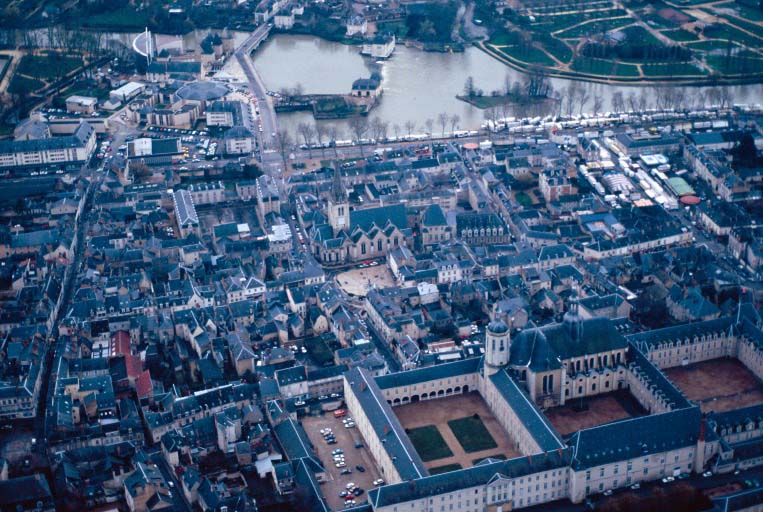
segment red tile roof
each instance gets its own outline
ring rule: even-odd
[[[131,354],[131,341],[129,333],[125,331],[119,331],[115,332],[111,339],[111,356],[123,355],[127,355]]]

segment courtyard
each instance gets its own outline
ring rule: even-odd
[[[596,396],[569,400],[564,406],[547,409],[544,413],[552,424],[562,436],[567,436],[580,430],[632,417],[642,416],[647,413],[634,397],[626,390],[619,390],[605,394]]]
[[[699,404],[703,412],[710,411],[721,412],[763,403],[763,384],[747,367],[736,359],[726,358],[706,361],[690,365],[671,368],[664,370],[665,375],[683,392],[686,398]]]
[[[493,416],[484,401],[477,392],[463,394],[398,406],[393,409],[425,464],[432,474],[470,467],[484,458],[508,459],[521,456],[508,434]]]
[[[382,263],[374,266],[367,266],[364,268],[356,268],[337,274],[335,278],[338,285],[347,293],[352,296],[361,297],[365,297],[368,287],[373,285],[378,288],[385,288],[395,286],[395,281],[391,272],[387,266]]]

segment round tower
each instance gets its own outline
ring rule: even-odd
[[[497,372],[500,368],[504,367],[508,364],[510,355],[510,332],[509,328],[505,322],[501,320],[495,320],[490,322],[486,330],[485,353],[485,365],[487,373],[491,374]]]

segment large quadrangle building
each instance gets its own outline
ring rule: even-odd
[[[478,511],[501,512],[566,498],[578,504],[589,495],[679,474],[734,471],[754,462],[741,456],[751,443],[763,444],[763,405],[705,414],[664,375],[665,369],[722,358],[735,358],[759,378],[763,375],[763,335],[761,319],[753,307],[743,303],[734,316],[624,336],[615,321],[604,318],[583,318],[574,299],[562,322],[541,327],[526,328],[512,339],[510,326],[498,319],[490,323],[486,332],[485,353],[480,357],[376,377],[359,367],[344,374],[345,401],[387,485],[369,491],[369,503],[374,511]],[[398,406],[473,392],[478,393],[521,455],[507,460],[485,459],[470,467],[431,476],[393,409]],[[610,393],[625,389],[640,405],[646,414],[583,429],[562,437],[544,412],[572,400]]]

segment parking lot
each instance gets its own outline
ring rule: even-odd
[[[366,501],[367,491],[373,488],[373,481],[380,478],[374,462],[357,428],[345,428],[341,419],[334,418],[333,413],[328,412],[321,416],[309,416],[302,419],[302,424],[310,440],[315,447],[319,458],[326,468],[328,476],[326,482],[322,486],[323,493],[329,506],[334,510],[343,509],[345,499],[339,496],[340,492],[345,490],[348,483],[353,482],[358,487],[364,489],[364,493],[354,499],[358,504]],[[338,449],[343,450],[346,462],[346,468],[337,468],[333,462],[332,451]],[[336,438],[337,444],[328,445],[319,431],[327,427],[331,428]],[[340,474],[342,469],[351,469],[352,473],[345,475]],[[356,465],[364,466],[365,472],[357,471]],[[354,448],[357,442],[364,443],[363,448]]]

